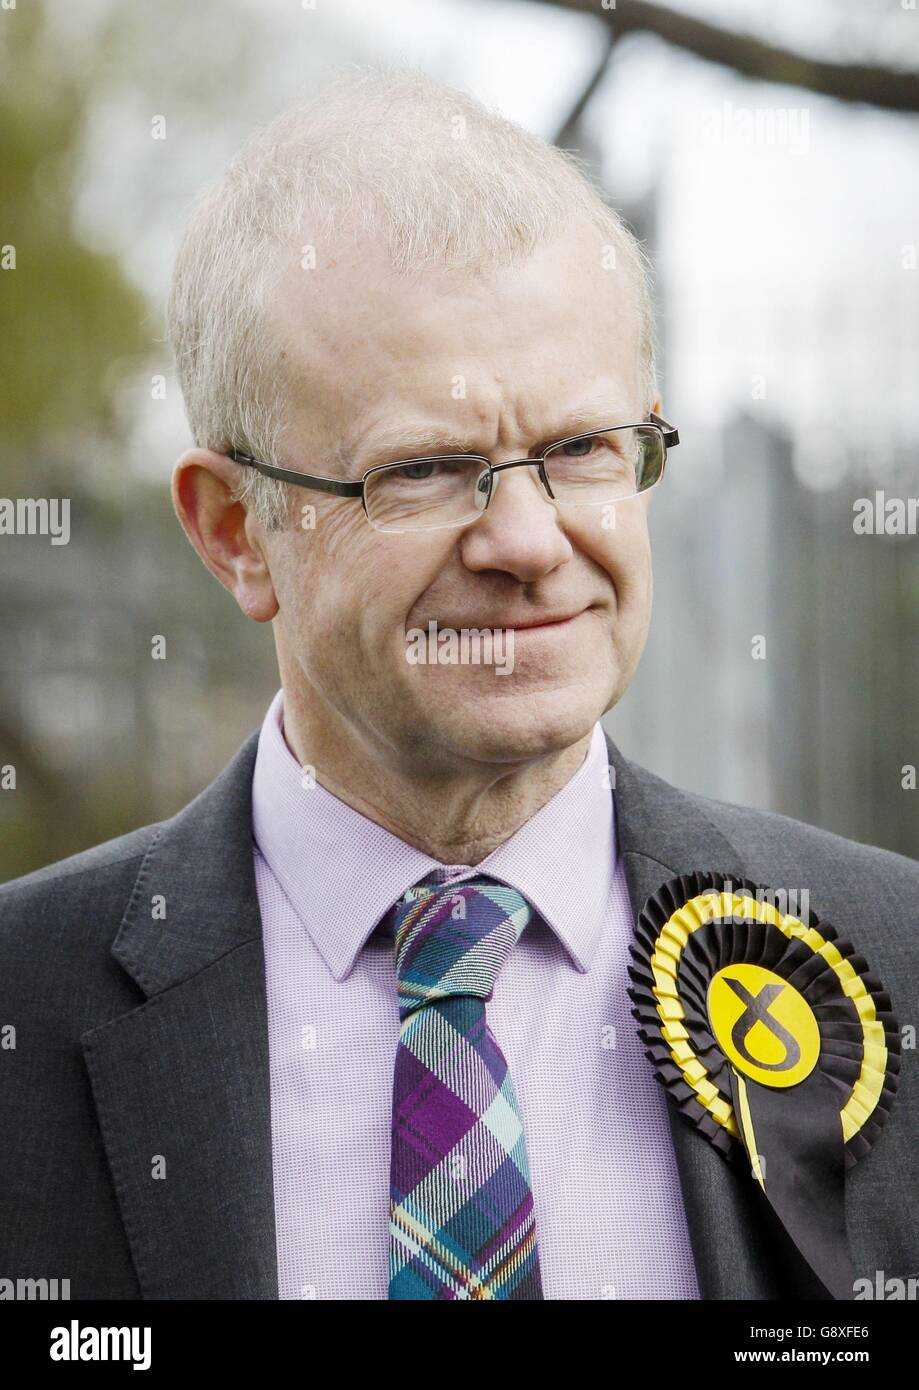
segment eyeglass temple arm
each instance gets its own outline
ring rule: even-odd
[[[649,415],[649,421],[662,429],[664,445],[668,448],[672,448],[677,446],[680,442],[678,429],[669,423],[661,416],[652,411]]]
[[[228,456],[237,462],[253,467],[262,474],[293,484],[343,497],[361,497],[363,489],[363,483],[351,481],[346,482],[303,473],[264,463],[231,447],[228,451]]]

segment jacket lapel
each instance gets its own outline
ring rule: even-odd
[[[765,1299],[809,1296],[812,1280],[743,1163],[733,1170],[701,1133],[683,1119],[668,1101],[668,1113],[701,1294],[705,1299]],[[608,736],[607,743],[615,797],[617,839],[635,920],[649,897],[671,878],[695,869],[715,870],[738,879],[747,876],[743,862],[727,838],[705,818],[690,796],[625,758]]]
[[[251,782],[258,737],[255,733],[215,782],[173,819],[163,824],[143,863],[111,953],[142,990],[147,1000],[132,1011],[84,1034],[82,1040],[105,1149],[144,1299],[274,1299],[278,1297],[273,1194],[266,997],[261,923],[254,877],[251,825]]]

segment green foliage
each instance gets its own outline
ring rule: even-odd
[[[83,122],[91,92],[84,73],[69,70],[50,39],[40,6],[24,6],[3,13],[0,28],[5,78],[0,85],[0,128],[3,132],[4,157],[0,164],[0,247],[15,247],[15,269],[0,270],[0,437],[9,451],[4,472],[6,489],[16,484],[11,464],[27,447],[68,431],[110,427],[116,386],[122,372],[135,365],[147,342],[145,301],[124,277],[115,258],[81,244],[73,224]]]

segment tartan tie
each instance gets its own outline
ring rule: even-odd
[[[534,912],[517,891],[484,877],[435,888],[417,884],[392,910],[401,1028],[395,1063],[392,1114],[390,1261],[389,1300],[492,1299],[537,1300],[543,1299],[528,1160],[515,1091],[506,1060],[486,1024],[486,1008],[499,970]]]

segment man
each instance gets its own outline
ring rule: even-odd
[[[169,326],[195,442],[174,470],[174,507],[199,556],[251,620],[273,624],[282,687],[260,726],[214,783],[179,814],[7,886],[2,895],[3,1022],[17,1031],[4,1057],[0,1261],[5,1276],[68,1276],[73,1298],[684,1299],[855,1297],[855,1278],[909,1274],[919,1258],[913,1142],[919,1104],[909,1050],[894,1103],[899,1043],[879,981],[909,1024],[919,968],[914,932],[919,863],[784,818],[682,792],[624,758],[598,723],[629,686],[645,643],[653,594],[647,508],[678,434],[664,418],[655,381],[647,269],[641,249],[568,159],[461,95],[412,74],[352,73],[254,137],[196,211],[178,255]],[[719,941],[728,1022],[691,1020],[691,970],[677,979],[678,1015],[642,992],[654,950],[659,984],[667,973],[664,937],[692,915],[675,949]],[[856,1002],[807,1003],[808,981],[831,960]],[[791,989],[779,963],[751,965],[750,942],[808,952]],[[807,892],[809,909],[771,917],[752,887]],[[794,1058],[813,1101],[799,1105],[779,1074]],[[711,1044],[706,1067],[685,1061],[686,1041]],[[831,950],[832,926],[866,958]],[[781,1187],[786,1166],[809,1202]],[[782,1014],[784,991],[808,1026]]]

